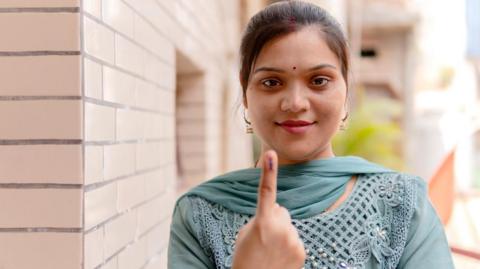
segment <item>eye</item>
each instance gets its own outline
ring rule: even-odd
[[[279,81],[275,79],[266,79],[261,81],[262,85],[263,85],[267,87],[273,87],[277,86],[281,84],[280,81]]]
[[[324,77],[315,77],[314,79],[313,77],[312,83],[316,86],[325,86],[330,80]]]

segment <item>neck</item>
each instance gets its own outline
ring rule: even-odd
[[[278,157],[278,165],[292,164],[305,162],[308,161],[312,160],[325,159],[335,157],[330,143],[329,145],[325,148],[311,154],[305,158],[292,160],[293,159],[286,158],[283,156],[277,151]],[[264,144],[262,144],[261,151],[259,159],[255,162],[254,167],[255,168],[262,168],[264,163],[264,159],[263,158],[264,154],[267,150],[272,149]]]

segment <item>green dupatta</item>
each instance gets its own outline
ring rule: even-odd
[[[356,156],[344,156],[325,159],[319,159],[295,164],[279,165],[277,181],[277,203],[289,210],[292,218],[306,218],[321,213],[337,200],[344,192],[348,181],[355,175],[371,173],[394,173],[394,171]],[[244,214],[254,215],[256,210],[258,186],[262,168],[248,168],[227,173],[213,178],[193,188],[179,198],[177,202],[184,196],[191,195],[196,195],[236,212]]]

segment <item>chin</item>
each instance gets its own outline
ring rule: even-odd
[[[277,154],[281,154],[283,158],[283,159],[298,162],[305,161],[311,159],[315,155],[315,151],[312,152],[312,148],[303,148],[296,147],[298,148],[285,148],[279,149],[277,150]]]

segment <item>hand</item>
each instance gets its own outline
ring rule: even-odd
[[[287,209],[276,203],[277,177],[277,156],[274,150],[269,150],[264,155],[261,176],[258,189],[258,195],[256,215],[250,219],[250,221],[239,230],[234,253],[232,269],[298,269],[303,268],[306,256],[303,243],[300,238],[296,229],[291,223],[291,218]],[[269,169],[269,158],[271,161],[271,169]]]

